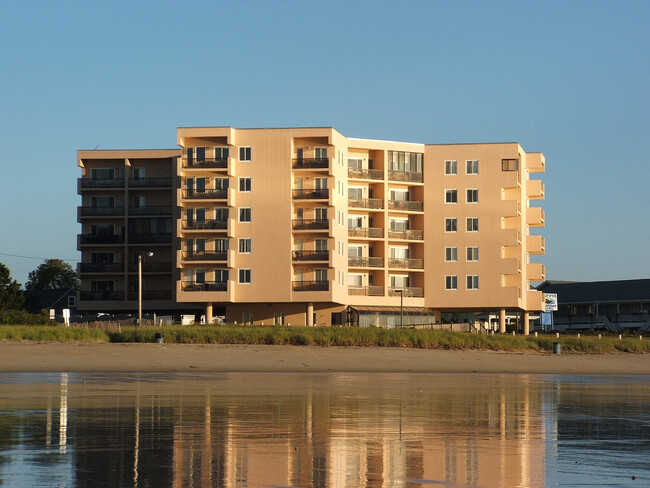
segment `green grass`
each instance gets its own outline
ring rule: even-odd
[[[164,333],[164,343],[209,344],[252,344],[336,346],[389,347],[459,350],[479,350],[552,352],[554,342],[560,342],[563,353],[595,353],[630,352],[641,353],[650,352],[650,339],[639,340],[637,336],[628,336],[620,340],[615,336],[603,336],[602,340],[592,336],[562,336],[558,339],[554,336],[490,335],[431,330],[363,328],[318,327],[314,328],[270,326],[242,326],[224,325],[214,326],[194,325],[190,326],[136,327],[123,327],[118,331],[104,331],[100,329],[89,329],[78,327],[58,326],[0,326],[0,340],[52,342],[102,342],[125,343],[152,343],[156,333]]]

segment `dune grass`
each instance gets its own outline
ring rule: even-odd
[[[626,352],[643,353],[650,352],[650,339],[641,340],[636,336],[626,336],[620,341],[617,336],[603,336],[602,340],[592,336],[577,337],[568,335],[557,338],[553,335],[525,336],[473,334],[469,333],[432,330],[365,328],[254,326],[214,325],[121,327],[120,331],[106,331],[94,328],[54,326],[0,326],[0,340],[50,342],[102,342],[125,343],[153,343],[157,332],[164,334],[164,343],[211,344],[229,344],[312,345],[324,347],[337,346],[390,347],[459,350],[485,350],[535,352],[552,352],[554,342],[560,342],[563,353],[597,353]]]

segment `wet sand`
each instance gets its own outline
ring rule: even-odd
[[[370,372],[393,373],[411,372],[434,373],[498,373],[628,375],[650,375],[650,354],[568,354],[514,353],[487,351],[457,351],[385,348],[292,346],[240,345],[144,344],[34,343],[2,342],[0,346],[0,372],[245,372]]]

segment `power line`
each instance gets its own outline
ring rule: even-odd
[[[52,258],[37,257],[31,256],[26,256],[13,254],[5,253],[1,253],[0,251],[0,255],[20,258],[27,259],[34,259],[41,260],[54,259]],[[72,262],[76,263],[79,262],[78,259],[62,259],[62,261],[68,262]]]

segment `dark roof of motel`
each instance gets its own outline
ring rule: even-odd
[[[604,302],[650,302],[650,279],[637,279],[635,280],[628,280],[585,282],[546,281],[537,287],[538,290],[547,293],[556,293],[559,304],[597,303]]]

